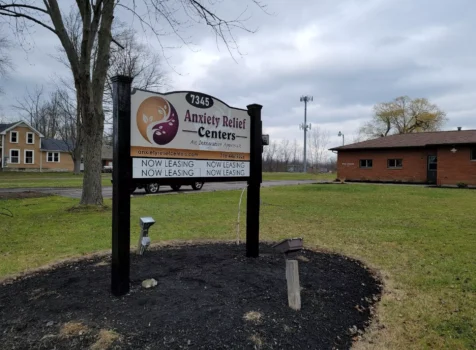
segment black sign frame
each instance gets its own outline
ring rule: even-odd
[[[131,136],[131,86],[133,78],[126,76],[116,76],[111,79],[113,87],[113,196],[112,231],[111,287],[111,292],[116,296],[126,295],[130,289],[130,189],[134,181],[141,181],[141,179],[132,179]],[[250,134],[250,157],[249,161],[250,177],[219,177],[193,178],[194,181],[213,182],[246,181],[248,185],[247,190],[246,247],[246,257],[259,257],[259,233],[260,189],[262,181],[262,127],[261,114],[262,106],[258,104],[247,105],[247,112],[251,119]],[[184,177],[179,179],[167,179],[170,183],[183,181]],[[190,92],[205,97],[211,95],[195,92]],[[164,178],[158,178],[158,182]],[[215,100],[222,101],[213,97]]]

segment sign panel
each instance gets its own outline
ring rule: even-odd
[[[246,177],[250,176],[249,162],[245,161],[231,161],[209,160],[177,159],[136,158],[133,158],[133,178],[181,178],[234,177]]]
[[[197,92],[177,92],[162,94],[139,90],[134,90],[131,97],[131,156],[147,158],[170,158],[216,160],[231,160],[248,161],[250,154],[250,119],[247,110],[234,108],[213,97]]]

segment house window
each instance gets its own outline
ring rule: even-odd
[[[361,159],[360,162],[360,168],[372,168],[372,159]]]
[[[18,132],[16,131],[11,131],[10,134],[10,143],[18,143]]]
[[[402,159],[388,159],[387,163],[387,167],[391,169],[395,169],[402,168],[402,163],[403,165]]]
[[[470,154],[470,160],[475,161],[476,161],[476,148],[472,148],[474,149],[471,149]]]
[[[58,162],[60,161],[60,157],[59,152],[48,152],[47,155],[47,162]]]
[[[11,149],[10,152],[10,163],[13,164],[19,164],[20,162],[20,151],[16,149]]]
[[[30,132],[28,132],[26,133],[27,139],[26,143],[29,144],[34,144],[34,133]]]
[[[24,157],[24,164],[34,164],[34,151],[32,150],[25,150]]]

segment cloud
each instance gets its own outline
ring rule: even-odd
[[[474,36],[476,23],[473,19],[476,3],[471,0],[454,0],[450,6],[446,0],[328,0],[318,1],[296,0],[267,0],[270,16],[250,5],[248,11],[254,15],[246,24],[252,29],[259,28],[255,34],[235,30],[237,43],[243,55],[235,53],[232,58],[224,45],[218,43],[210,28],[198,25],[184,28],[182,35],[194,41],[191,48],[183,45],[178,49],[166,49],[171,87],[175,90],[198,90],[215,96],[239,108],[251,103],[263,104],[263,126],[273,139],[288,138],[302,140],[303,105],[298,98],[304,94],[314,96],[314,101],[308,105],[308,122],[329,130],[331,146],[340,144],[341,138],[336,136],[339,130],[345,134],[346,141],[351,142],[361,124],[371,117],[373,105],[403,95],[428,98],[446,111],[449,119],[446,127],[476,128],[474,117],[476,110],[476,60],[476,48]],[[14,59],[20,73],[5,84],[11,87],[7,100],[18,96],[25,86],[48,80],[53,73],[67,74],[58,63],[53,63],[50,54],[59,41],[50,34],[43,34],[41,40],[36,40],[36,48],[27,62],[20,52]],[[220,14],[232,18],[241,12],[246,3],[226,0],[218,3]],[[179,41],[172,35],[161,38],[163,46],[178,46]],[[163,55],[162,50],[149,33],[142,38]],[[117,15],[124,21],[132,19],[122,12]]]

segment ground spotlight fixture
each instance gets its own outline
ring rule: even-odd
[[[139,238],[138,247],[137,251],[139,255],[143,255],[147,249],[150,245],[151,242],[148,233],[150,227],[154,224],[155,224],[155,220],[151,217],[141,217],[140,220],[140,225],[141,229]]]

